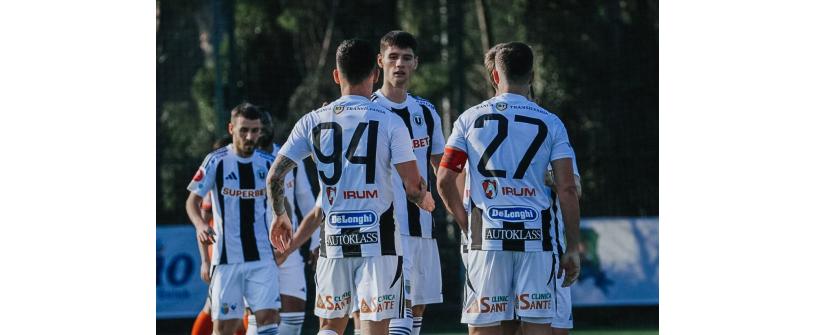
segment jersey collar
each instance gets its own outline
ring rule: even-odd
[[[244,163],[247,163],[252,161],[256,153],[257,152],[253,151],[252,155],[248,157],[242,157],[237,154],[234,148],[233,144],[229,144],[228,147],[229,152],[235,157],[237,161]]]
[[[390,100],[380,91],[382,90],[378,90],[374,93],[377,97],[377,102],[381,101],[383,104],[389,108],[399,109],[406,108],[410,98],[411,98],[410,94],[408,93],[404,102],[400,103],[397,103]]]
[[[497,96],[496,98],[507,101],[528,101],[528,99],[524,96],[516,94],[510,93],[504,93],[502,94]]]

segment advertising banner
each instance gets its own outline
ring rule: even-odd
[[[201,280],[199,275],[200,265],[200,258],[195,239],[195,230],[191,225],[157,226],[156,273],[156,313],[158,319],[195,317],[204,305],[208,290],[208,285]]]
[[[659,298],[658,218],[589,218],[581,220],[581,275],[577,283],[572,286],[571,292],[574,306],[636,305],[658,305]]]

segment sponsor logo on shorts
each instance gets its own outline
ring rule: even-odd
[[[372,226],[378,221],[377,215],[372,211],[341,211],[339,212],[331,212],[328,216],[328,223],[334,227],[345,228],[352,228]]]
[[[382,295],[384,296],[372,297],[370,299],[362,298],[360,302],[360,313],[377,313],[392,309],[395,307],[396,297],[395,295]]]
[[[347,306],[351,305],[351,292],[347,291],[339,296],[325,295],[317,295],[316,303],[315,307],[319,309],[332,310],[343,310]]]
[[[521,310],[546,310],[551,308],[551,294],[547,292],[548,293],[525,293],[518,296],[518,308]]]
[[[345,246],[354,245],[371,244],[378,243],[379,241],[377,232],[363,232],[365,233],[344,234],[326,235],[326,240],[325,242],[327,246]]]
[[[496,221],[526,222],[538,220],[538,212],[531,207],[521,206],[493,206],[488,208],[488,216],[491,220]]]
[[[510,308],[511,301],[510,296],[485,296],[478,299],[474,299],[468,307],[465,312],[468,313],[486,313],[503,312],[507,311],[508,306]]]
[[[484,235],[484,239],[491,240],[542,240],[542,229],[513,229],[491,228],[486,228]]]
[[[226,187],[222,187],[221,194],[225,196],[238,197],[245,199],[261,198],[266,195],[266,190],[262,188],[256,189],[234,189]]]
[[[222,314],[227,314],[229,310],[229,306],[227,303],[223,303],[221,309]]]

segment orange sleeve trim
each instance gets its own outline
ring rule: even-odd
[[[466,153],[455,148],[449,146],[445,148],[444,154],[441,160],[440,166],[454,171],[457,173],[461,173],[463,169],[468,157]]]

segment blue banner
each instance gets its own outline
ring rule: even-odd
[[[201,280],[199,275],[200,259],[195,238],[195,229],[190,225],[179,225],[177,226],[158,226],[156,230],[157,241],[156,258],[156,314],[158,319],[195,317],[204,305],[208,290],[208,285]]]
[[[581,219],[581,275],[577,283],[571,289],[572,299],[574,306],[639,305],[658,305],[659,298],[658,218],[594,218],[596,219]]]

